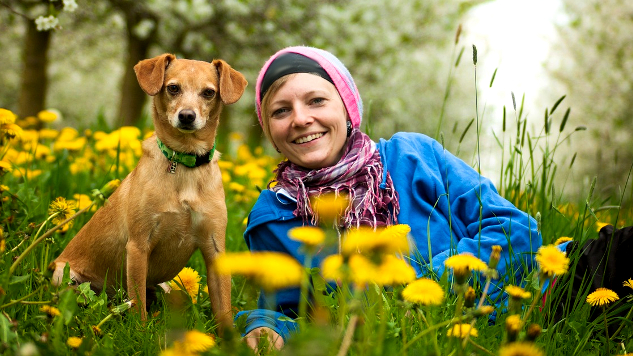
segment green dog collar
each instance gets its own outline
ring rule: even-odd
[[[192,168],[200,166],[206,164],[210,163],[213,157],[215,150],[215,141],[212,148],[208,154],[198,156],[198,155],[179,152],[174,151],[165,145],[161,140],[157,138],[158,147],[165,156],[170,162],[169,170],[171,173],[175,173],[175,169],[178,162],[188,167]]]

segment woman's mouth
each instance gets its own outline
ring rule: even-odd
[[[324,136],[324,133],[316,133],[303,137],[299,138],[294,141],[294,143],[299,144],[301,144],[309,142]]]

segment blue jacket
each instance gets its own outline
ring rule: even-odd
[[[500,196],[493,184],[461,160],[445,150],[438,142],[422,134],[410,133],[397,133],[389,140],[381,139],[377,144],[384,170],[383,183],[389,171],[399,198],[400,208],[398,223],[411,226],[410,236],[416,248],[411,250],[410,261],[418,276],[441,276],[445,269],[444,262],[450,255],[468,252],[487,262],[493,245],[501,245],[502,252],[498,270],[503,279],[492,285],[488,292],[492,301],[498,304],[503,300],[503,282],[518,284],[535,264],[533,253],[543,244],[535,220]],[[304,257],[300,251],[300,243],[287,238],[288,229],[302,225],[302,220],[292,215],[297,203],[283,195],[264,189],[251,211],[244,236],[250,251],[275,251],[290,254],[303,264]],[[295,317],[300,294],[296,288],[280,291],[275,296],[275,305],[271,305],[265,296],[260,297],[257,310],[240,312],[236,317],[248,314],[246,333],[255,328],[265,326],[275,330],[285,339],[297,326],[287,317]],[[325,256],[336,251],[323,251],[313,259],[313,266],[318,267]]]

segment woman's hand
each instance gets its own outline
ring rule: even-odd
[[[267,327],[260,327],[255,329],[254,329],[244,336],[244,339],[247,345],[252,349],[257,352],[260,347],[260,343],[264,342],[263,338],[267,338],[267,343],[269,347],[273,347],[279,351],[284,345],[284,340],[278,333],[271,329]],[[266,343],[262,344],[266,346]]]

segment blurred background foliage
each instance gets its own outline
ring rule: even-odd
[[[16,112],[22,118],[33,115],[45,108],[56,108],[64,117],[56,125],[86,128],[98,124],[109,130],[125,125],[148,127],[148,99],[138,86],[131,67],[139,61],[167,51],[183,58],[209,60],[221,57],[246,76],[250,84],[241,100],[225,110],[219,141],[220,150],[229,150],[229,132],[240,132],[252,148],[263,145],[267,152],[274,153],[264,140],[254,112],[254,85],[258,70],[268,57],[282,47],[299,44],[320,47],[335,53],[351,69],[365,103],[364,125],[372,138],[388,137],[397,131],[421,132],[443,141],[447,148],[474,165],[477,139],[485,146],[495,145],[489,124],[482,120],[487,108],[481,105],[476,114],[471,45],[464,40],[470,30],[459,26],[474,7],[488,1],[432,0],[213,0],[107,0],[81,3],[73,12],[63,11],[65,0],[0,0],[0,46],[3,56],[3,69],[0,73],[0,106]],[[566,108],[571,108],[568,127],[584,126],[588,129],[561,145],[565,168],[574,167],[574,174],[560,175],[566,195],[586,192],[593,177],[598,176],[597,190],[607,199],[620,199],[633,159],[633,145],[628,144],[633,132],[633,105],[629,99],[633,90],[633,48],[630,44],[633,34],[633,4],[624,0],[560,0],[568,20],[560,26],[554,52],[546,64],[551,76],[551,91],[527,94],[541,98],[550,107],[561,95],[567,95],[555,118],[557,126]],[[52,13],[60,20],[57,29],[38,32],[33,19]],[[471,123],[477,114],[481,135],[463,135],[464,131],[477,129]],[[480,88],[488,87],[495,75],[488,72],[478,83]],[[541,114],[531,114],[529,126],[543,125]],[[498,165],[483,173],[494,179],[504,167]],[[508,127],[516,114],[508,107]],[[517,93],[517,110],[521,110],[521,93]],[[532,113],[542,112],[544,108],[530,108]]]

